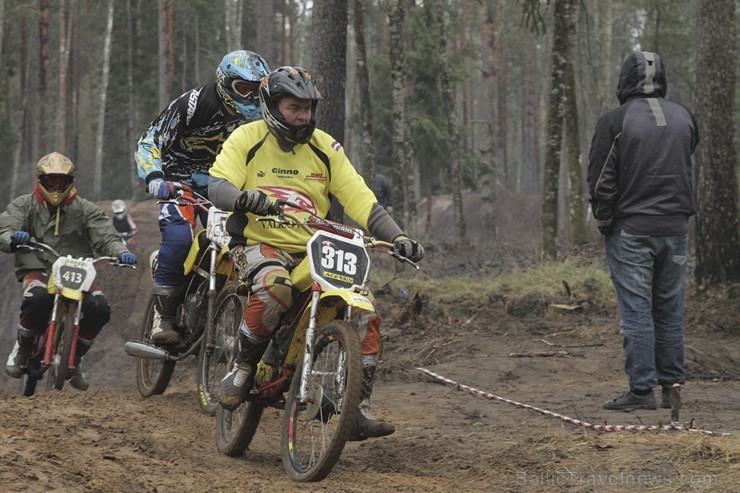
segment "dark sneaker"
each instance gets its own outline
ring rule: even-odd
[[[249,365],[235,364],[232,370],[221,380],[220,385],[219,404],[227,410],[232,411],[238,408],[241,404],[247,400],[253,385],[255,373],[255,368]]]
[[[657,409],[657,406],[654,394],[652,392],[644,396],[637,396],[628,390],[624,392],[616,398],[603,403],[603,408],[610,410],[622,410],[626,411],[638,409]]]
[[[395,426],[386,422],[375,420],[370,412],[370,408],[361,404],[357,412],[353,429],[348,441],[361,441],[370,438],[387,436],[395,432]]]
[[[88,383],[84,374],[81,369],[80,364],[75,368],[75,372],[70,381],[70,385],[74,388],[81,391],[86,391],[89,387],[89,383]]]
[[[30,353],[22,349],[17,341],[16,342],[6,362],[6,373],[13,378],[21,378],[26,368],[27,368],[30,357]]]

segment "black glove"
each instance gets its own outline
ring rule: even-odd
[[[234,205],[234,212],[250,212],[257,215],[275,215],[279,210],[276,204],[271,203],[267,195],[261,191],[255,190],[246,190],[238,197]]]
[[[14,232],[11,236],[11,241],[10,245],[11,251],[15,252],[17,250],[18,246],[26,244],[30,242],[30,236],[28,232],[19,230]]]
[[[395,239],[393,243],[396,250],[400,255],[414,262],[417,262],[423,259],[424,254],[424,250],[421,244],[404,236],[400,236]]]

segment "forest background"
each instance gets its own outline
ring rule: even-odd
[[[418,237],[426,235],[417,225],[433,223],[432,196],[449,195],[454,211],[449,234],[459,246],[496,240],[500,203],[535,203],[540,217],[537,236],[543,256],[555,257],[566,248],[594,239],[594,227],[589,225],[584,179],[590,142],[598,116],[619,104],[614,96],[621,61],[634,49],[659,52],[668,71],[668,98],[684,104],[696,112],[702,141],[697,153],[698,212],[693,233],[699,283],[740,282],[740,249],[738,245],[738,163],[737,17],[740,0],[376,0],[0,0],[0,146],[4,151],[4,178],[0,183],[0,207],[32,187],[34,163],[49,151],[65,152],[77,165],[79,193],[92,200],[145,200],[144,183],[137,178],[132,155],[139,136],[172,98],[215,77],[216,66],[227,51],[246,48],[262,54],[271,66],[302,65],[314,73],[326,97],[318,112],[318,125],[342,142],[350,159],[367,180],[378,171],[392,178],[396,194],[396,217]],[[466,225],[465,198],[473,194],[479,198],[481,222]]]

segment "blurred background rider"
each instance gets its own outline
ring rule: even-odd
[[[129,212],[125,202],[119,199],[113,201],[111,205],[112,217],[114,227],[124,241],[126,245],[133,245],[135,242],[133,238],[138,232],[138,228],[132,216]]]

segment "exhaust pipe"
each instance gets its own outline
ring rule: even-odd
[[[161,348],[148,344],[137,341],[129,341],[125,343],[124,347],[126,354],[136,357],[145,359],[168,360],[177,359],[170,356],[168,352]]]

